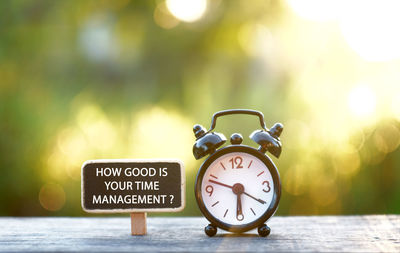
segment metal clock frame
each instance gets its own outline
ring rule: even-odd
[[[216,151],[205,160],[201,166],[197,175],[195,185],[195,195],[198,206],[203,214],[212,225],[228,231],[238,233],[245,232],[263,225],[270,217],[272,217],[277,210],[281,194],[281,182],[277,168],[271,159],[265,154],[252,147],[245,145],[230,145]],[[274,183],[273,196],[272,200],[266,212],[259,218],[253,222],[242,225],[233,225],[223,222],[212,216],[204,204],[201,192],[201,187],[204,175],[209,167],[215,160],[224,155],[233,152],[238,152],[247,153],[256,157],[262,161],[266,166],[271,174]]]

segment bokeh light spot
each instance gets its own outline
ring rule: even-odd
[[[67,176],[65,168],[65,155],[56,147],[54,147],[51,153],[48,155],[47,162],[46,174],[50,176],[51,179],[60,180],[64,180],[68,177]]]
[[[338,192],[337,185],[336,187],[335,181],[322,175],[321,175],[317,178],[313,178],[315,179],[311,182],[310,193],[310,197],[314,200],[317,205],[322,206],[326,206],[333,203],[337,198]]]
[[[374,134],[374,142],[377,149],[383,153],[389,153],[397,149],[400,144],[400,132],[398,128],[395,125],[391,124],[385,124],[377,128],[376,132]]]
[[[39,201],[42,207],[47,210],[52,211],[57,211],[61,209],[64,206],[66,199],[65,193],[63,187],[58,184],[52,183],[47,183],[41,187],[39,194]]]
[[[58,147],[59,148],[54,150],[52,156],[50,157],[54,158],[49,160],[50,164],[49,170],[53,171],[57,171],[61,168],[65,170],[66,174],[71,178],[75,180],[80,180],[80,167],[81,163],[85,160],[88,154],[89,148],[85,135],[77,128],[67,128],[60,131],[57,141]],[[52,172],[49,174],[57,174]]]
[[[369,87],[365,86],[358,86],[353,88],[350,92],[348,96],[348,105],[350,110],[354,116],[360,117],[364,117],[369,116],[374,113],[374,112],[376,108],[376,97],[374,93]]]
[[[339,15],[342,7],[343,1],[341,0],[287,0],[289,5],[296,14],[305,19],[313,21],[328,21],[336,19]]]
[[[206,10],[207,6],[207,0],[167,0],[166,3],[168,10],[178,19],[185,22],[193,22],[199,20],[204,14]]]
[[[179,20],[178,20],[173,16],[172,16],[170,12],[168,12],[165,2],[160,2],[155,9],[154,14],[154,20],[156,24],[165,29],[170,29],[178,25],[179,24]]]
[[[309,127],[305,122],[299,120],[295,120],[293,119],[285,123],[285,135],[284,137],[286,146],[291,149],[308,148],[311,146],[310,143],[312,134]]]
[[[289,193],[296,196],[304,193],[306,189],[306,180],[305,175],[306,171],[299,165],[296,165],[287,170],[287,171],[283,179],[283,188]]]
[[[133,120],[133,124],[131,132],[131,152],[134,157],[143,158],[178,158],[184,160],[185,164],[193,162],[192,153],[193,138],[192,129],[192,123],[178,113],[171,111],[169,111],[156,107],[150,109],[144,110],[136,115]],[[190,166],[184,166],[187,168]]]
[[[107,117],[99,107],[95,105],[86,105],[79,111],[77,119],[78,124],[82,130],[91,145],[96,148],[100,150],[108,150],[112,146],[113,146],[116,139],[116,133],[113,126]]]
[[[115,57],[119,49],[118,44],[116,40],[118,38],[114,34],[114,28],[112,18],[106,15],[97,14],[92,16],[86,21],[81,28],[79,36],[79,43],[82,50],[89,60],[95,61],[106,61],[111,59]]]
[[[400,120],[400,94],[398,94],[396,95],[392,98],[391,107],[392,113],[396,119]]]
[[[373,0],[354,0],[352,1],[347,1],[345,11],[341,18],[341,30],[343,35],[349,46],[365,60],[370,61],[386,61],[396,59],[400,57],[400,30],[398,26],[400,22],[400,17],[399,13],[400,7],[400,1],[394,0],[383,0],[379,1]]]
[[[357,149],[353,147],[350,145],[345,145],[339,148],[333,156],[333,166],[337,173],[345,177],[350,177],[354,175],[358,172],[361,163],[359,153],[358,155]]]
[[[247,23],[249,24],[242,25],[238,33],[238,41],[240,45],[248,55],[255,57],[271,57],[273,50],[273,40],[272,35],[269,29],[265,26],[261,24],[253,23]]]
[[[65,180],[64,176],[67,175],[72,179],[78,181],[80,180],[80,167],[82,163],[90,157],[103,156],[104,154],[108,158],[112,157],[114,153],[119,153],[118,142],[119,138],[118,131],[105,114],[97,104],[84,104],[77,110],[75,119],[71,125],[61,129],[57,135],[57,146],[51,149],[47,161],[48,169],[48,174],[53,178],[59,180]]]

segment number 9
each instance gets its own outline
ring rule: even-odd
[[[213,192],[213,186],[209,185],[207,185],[205,191],[210,194],[209,195],[211,198],[211,196]]]

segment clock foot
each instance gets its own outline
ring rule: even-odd
[[[205,227],[205,231],[206,235],[210,237],[214,236],[217,232],[217,228],[211,224],[209,224],[209,225]]]
[[[258,228],[258,232],[259,236],[264,237],[268,236],[270,234],[271,230],[266,224],[264,224],[259,227]]]

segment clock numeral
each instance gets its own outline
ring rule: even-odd
[[[267,185],[266,189],[263,189],[263,191],[267,193],[270,192],[271,188],[270,187],[269,181],[263,181],[262,185],[267,184]]]
[[[238,156],[237,156],[233,158],[228,161],[231,162],[232,166],[232,169],[236,168],[237,169],[241,169],[243,168],[242,164],[243,160],[242,157]]]
[[[211,196],[213,192],[213,186],[209,185],[207,185],[205,191],[210,194],[209,195],[211,198]]]

